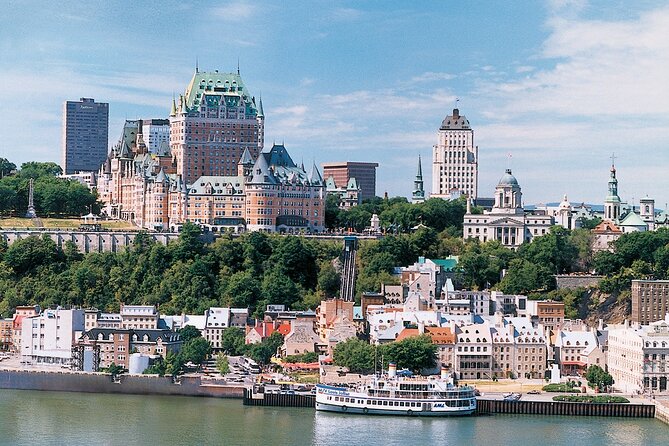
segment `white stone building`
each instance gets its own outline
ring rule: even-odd
[[[464,217],[464,225],[463,229],[464,239],[477,238],[482,242],[497,240],[504,246],[515,249],[526,242],[530,242],[533,238],[547,234],[554,223],[553,217],[541,212],[526,212],[522,206],[522,192],[517,180],[512,174],[511,170],[507,169],[497,185],[495,193],[495,203],[492,209],[481,214],[472,214],[471,200],[468,201],[467,211]]]
[[[438,143],[433,146],[433,180],[431,196],[450,199],[463,194],[472,199],[477,198],[478,176],[478,147],[474,145],[474,132],[465,116],[461,116],[457,107],[451,115],[444,118],[438,133]]]
[[[68,365],[72,357],[72,346],[84,330],[84,310],[70,310],[56,309],[54,310],[44,310],[39,316],[27,317],[22,320],[21,347],[20,353],[23,359],[38,363]]]
[[[623,325],[608,326],[608,370],[614,380],[614,387],[624,392],[643,392],[664,393],[668,391],[667,381],[669,377],[669,365],[667,361],[669,357],[669,315],[663,320],[648,325],[630,324],[626,321]]]

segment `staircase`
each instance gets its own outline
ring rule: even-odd
[[[344,241],[343,258],[343,268],[341,276],[340,298],[345,301],[354,301],[355,291],[356,267],[357,237],[345,237]]]

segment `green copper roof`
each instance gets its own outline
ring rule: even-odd
[[[450,257],[443,259],[432,259],[433,262],[438,265],[442,267],[447,271],[451,271],[452,270],[457,266],[458,262],[458,257],[456,256],[450,256]]]
[[[254,99],[247,90],[245,85],[240,75],[236,73],[223,73],[215,71],[213,72],[196,72],[193,77],[186,90],[185,97],[186,106],[188,111],[198,111],[202,103],[206,102],[207,106],[217,106],[222,103],[229,107],[245,106],[247,115],[257,115],[258,111],[255,104]]]

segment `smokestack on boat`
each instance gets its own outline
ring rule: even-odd
[[[388,377],[391,378],[395,378],[396,376],[397,371],[397,367],[395,363],[391,362],[389,364],[388,373]]]

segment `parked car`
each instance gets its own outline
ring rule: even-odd
[[[529,394],[536,395],[541,394],[541,391],[537,390],[531,390],[526,393]]]

